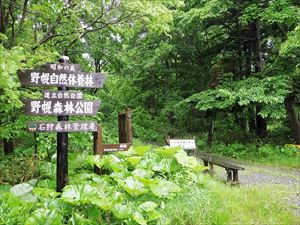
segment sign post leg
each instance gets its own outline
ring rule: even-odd
[[[57,163],[56,174],[57,178],[56,191],[58,192],[62,192],[62,189],[66,186],[68,178],[68,133],[57,133]],[[68,116],[58,116],[58,121],[68,121]],[[64,91],[68,91],[68,88],[64,87],[59,87],[58,90]],[[68,59],[63,58],[59,60],[61,61],[59,62],[66,63],[67,63]]]
[[[57,133],[57,189],[56,187],[57,192],[62,192],[62,189],[66,186],[68,177],[68,133]],[[68,121],[68,116],[58,116],[58,121]]]
[[[93,132],[94,140],[94,154],[96,155],[100,155],[102,158],[103,153],[102,142],[102,127],[98,125],[98,130],[97,132]],[[94,171],[95,173],[100,175],[101,173],[101,168],[100,168],[96,166],[94,166]]]

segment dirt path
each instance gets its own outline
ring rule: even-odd
[[[296,210],[296,214],[300,216],[300,170],[298,169],[278,167],[274,166],[270,166],[259,164],[241,161],[232,161],[233,164],[241,166],[245,168],[245,170],[239,172],[239,177],[240,185],[243,186],[271,185],[278,186],[284,186],[284,189],[288,192],[290,192],[288,201],[291,206]],[[221,167],[215,166],[215,176],[220,179],[226,181],[226,174],[225,169]]]

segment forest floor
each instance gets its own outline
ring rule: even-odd
[[[261,186],[261,188],[270,185],[275,188],[281,188],[285,193],[287,197],[286,201],[288,205],[292,208],[295,213],[300,216],[300,169],[291,168],[274,166],[266,165],[259,163],[248,162],[237,160],[230,160],[233,164],[241,166],[245,168],[245,170],[239,172],[239,187],[248,186]],[[225,182],[226,182],[226,173],[223,167],[214,166],[214,177]]]

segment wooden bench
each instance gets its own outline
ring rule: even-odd
[[[227,173],[227,182],[238,182],[238,171],[241,170],[245,170],[245,168],[235,165],[234,165],[231,163],[222,159],[211,154],[198,151],[196,155],[197,157],[202,159],[204,163],[205,166],[210,166],[210,169],[213,170],[213,165],[217,165],[222,167],[225,168],[225,169]]]
[[[167,144],[172,147],[179,146],[180,146],[186,151],[189,156],[191,152],[192,153],[197,157],[202,159],[204,163],[205,166],[210,166],[210,169],[213,170],[213,165],[217,165],[222,167],[226,169],[227,175],[227,182],[238,182],[238,171],[240,170],[244,170],[245,168],[235,165],[225,160],[211,154],[199,151],[196,151],[196,147],[195,140],[193,139],[168,139],[170,138],[166,139]]]

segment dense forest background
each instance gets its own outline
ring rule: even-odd
[[[41,95],[38,88],[21,88],[17,75],[17,70],[37,67],[45,63],[58,61],[59,55],[68,55],[72,63],[79,63],[84,71],[104,72],[108,74],[104,89],[99,90],[85,91],[87,99],[101,99],[101,110],[93,119],[103,125],[105,142],[117,141],[117,113],[128,108],[133,110],[134,137],[144,142],[163,143],[166,136],[177,137],[196,137],[199,146],[209,146],[219,143],[226,145],[237,143],[253,143],[257,146],[265,144],[281,145],[286,144],[300,144],[300,99],[300,3],[296,0],[263,0],[251,1],[229,0],[175,0],[155,1],[137,0],[123,1],[119,0],[87,1],[56,1],[0,0],[0,136],[5,154],[31,148],[35,141],[30,133],[26,132],[26,121],[38,120],[24,115],[22,109],[22,98],[33,98]],[[41,134],[37,140],[42,155],[55,148],[55,136],[50,134]],[[75,149],[91,146],[89,134],[78,134],[70,136]]]
[[[106,224],[151,225],[272,224],[300,224],[299,210],[300,126],[300,0],[45,0],[0,0],[0,225],[35,225],[54,224],[91,225]],[[38,68],[47,62],[58,62],[59,56],[68,56],[71,63],[78,63],[84,72],[99,72],[108,74],[103,89],[82,89],[85,99],[102,101],[96,116],[70,116],[71,121],[95,121],[103,127],[103,144],[118,143],[118,113],[128,109],[132,109],[133,143],[129,150],[100,155],[93,153],[93,135],[89,133],[69,133],[67,154],[60,158],[62,149],[56,147],[56,133],[39,133],[34,135],[26,130],[28,121],[58,121],[56,116],[24,116],[22,99],[41,99],[43,87],[22,87],[17,75],[18,70]],[[164,146],[166,137],[195,138],[198,150],[190,157],[182,148]],[[64,168],[64,179],[66,186],[62,189],[59,183],[59,166]],[[203,164],[200,155],[209,153],[209,160]]]

